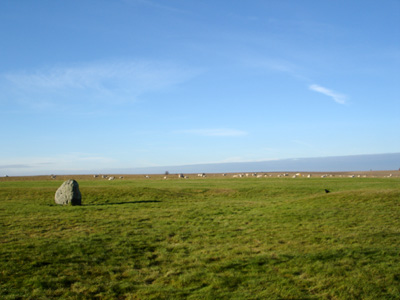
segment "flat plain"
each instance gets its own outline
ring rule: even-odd
[[[351,178],[346,174],[323,178],[318,175],[308,178],[304,176],[232,178],[231,174],[225,177],[215,174],[202,179],[194,175],[186,179],[178,179],[176,175],[169,175],[167,181],[161,176],[129,176],[111,181],[88,176],[26,177],[1,178],[0,183],[0,299],[400,299],[400,178],[395,171],[393,177],[386,177],[385,173]],[[79,182],[83,206],[59,206],[54,203],[54,193],[66,178],[74,178]]]

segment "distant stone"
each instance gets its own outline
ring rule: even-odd
[[[74,180],[71,179],[66,181],[60,186],[56,192],[55,197],[55,202],[56,204],[65,205],[81,205],[81,194],[80,192],[78,183]]]

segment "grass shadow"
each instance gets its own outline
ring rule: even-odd
[[[163,201],[155,200],[137,200],[139,201],[134,201],[116,202],[110,202],[96,203],[82,204],[82,206],[96,206],[113,205],[118,205],[131,204],[148,203],[159,203]]]

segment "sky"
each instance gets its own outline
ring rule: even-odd
[[[0,118],[3,128],[0,132],[0,175],[24,175],[95,171],[112,168],[136,168],[195,164],[262,161],[303,157],[320,157],[400,152],[400,0],[323,0],[247,0],[196,1],[192,0],[121,0],[18,1],[0,1]]]

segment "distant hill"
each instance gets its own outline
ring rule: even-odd
[[[400,168],[400,153],[392,153],[390,154],[382,154],[360,155],[323,157],[311,158],[302,158],[284,159],[253,162],[239,162],[225,163],[199,164],[176,166],[169,166],[142,168],[129,168],[123,169],[107,170],[108,173],[143,174],[163,174],[166,170],[170,173],[222,173],[245,172],[336,172],[361,171],[396,170]]]

